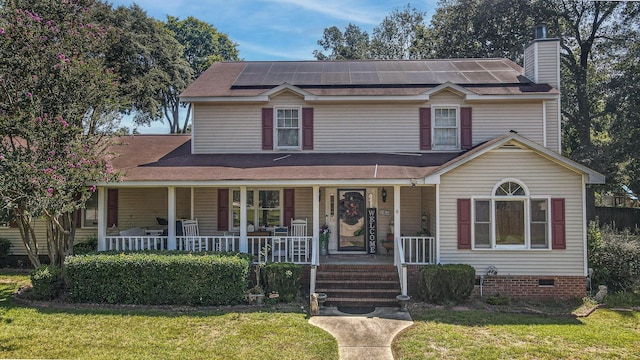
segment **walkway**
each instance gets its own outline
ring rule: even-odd
[[[341,313],[336,308],[328,307],[321,310],[321,315],[312,317],[308,322],[325,330],[337,339],[339,350],[339,356],[340,360],[363,359],[370,359],[393,360],[391,345],[393,338],[402,330],[413,324],[410,314],[406,312],[401,312],[395,307],[376,308],[374,312],[363,315],[353,315]]]

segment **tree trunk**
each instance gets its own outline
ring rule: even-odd
[[[32,224],[31,217],[27,211],[20,209],[14,209],[15,220],[16,220],[27,255],[33,267],[37,268],[41,266],[41,263],[39,259],[38,246],[37,239]]]

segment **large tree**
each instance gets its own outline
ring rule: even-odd
[[[0,196],[2,207],[10,212],[18,226],[29,258],[34,266],[40,266],[38,243],[33,219],[41,217],[46,221],[48,253],[51,263],[62,267],[64,259],[72,250],[75,233],[76,213],[96,188],[86,188],[86,183],[113,180],[114,176],[104,156],[108,141],[102,134],[109,131],[109,118],[119,110],[116,75],[105,65],[104,54],[109,42],[108,29],[94,20],[100,9],[93,0],[60,1],[56,0],[6,0],[0,8],[0,172]]]
[[[380,25],[374,28],[371,44],[371,49],[372,57],[376,59],[411,59],[420,58],[420,54],[414,46],[418,38],[422,33],[424,26],[423,22],[425,13],[416,9],[408,5],[403,9],[396,9],[389,15],[384,18]]]
[[[344,33],[338,28],[334,26],[324,29],[323,38],[317,41],[318,45],[322,46],[324,51],[331,51],[328,55],[319,50],[314,50],[313,53],[317,60],[352,60],[367,59],[371,57],[370,48],[370,41],[369,36],[366,31],[362,31],[358,26],[350,23],[345,29]]]
[[[168,15],[166,25],[175,39],[183,48],[183,59],[188,65],[191,71],[191,78],[186,85],[196,78],[214,62],[219,61],[234,61],[239,60],[237,45],[229,39],[228,35],[220,32],[210,24],[190,16],[183,20]],[[181,104],[178,97],[180,93],[187,86],[178,86],[174,85],[166,89],[163,93],[163,111],[165,120],[169,123],[171,133],[187,133],[192,105],[187,104],[187,111],[181,124],[180,108],[185,105]]]

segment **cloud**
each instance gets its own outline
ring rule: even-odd
[[[264,0],[267,2],[294,5],[305,9],[323,14],[331,17],[356,23],[372,25],[378,24],[383,17],[379,11],[371,10],[367,10],[363,4],[351,6],[343,0],[307,1],[309,0]]]

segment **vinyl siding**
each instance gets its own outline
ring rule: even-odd
[[[442,263],[466,263],[475,267],[478,274],[484,274],[488,266],[496,266],[500,275],[549,275],[584,276],[586,271],[584,267],[584,254],[582,192],[582,176],[528,151],[512,150],[501,150],[487,153],[462,166],[442,176],[440,190],[441,225],[440,230],[440,258]],[[456,199],[461,198],[470,198],[474,196],[490,196],[494,185],[505,178],[516,178],[526,185],[533,196],[548,196],[554,198],[566,198],[566,236],[567,246],[566,250],[525,251],[503,250],[457,250],[457,226]]]
[[[403,187],[401,190],[401,231],[403,236],[415,236],[421,229],[422,199],[421,192],[421,188],[417,187]]]
[[[555,41],[543,41],[538,43],[538,83],[546,83],[560,90],[560,83],[558,77],[559,47],[559,43]]]
[[[313,217],[313,188],[295,188],[295,198],[294,202],[295,207],[295,211],[294,211],[296,219],[307,219],[307,233],[310,237],[313,233],[313,229],[315,225]],[[324,204],[320,204],[320,208],[324,208]]]
[[[197,217],[200,234],[205,235],[209,235],[218,234],[217,213],[217,203],[218,201],[217,196],[218,188],[194,188],[194,209],[195,219]]]
[[[18,228],[4,227],[0,227],[0,238],[4,238],[11,241],[11,255],[23,256],[27,254]],[[48,253],[46,239],[46,224],[44,220],[40,219],[36,219],[34,222],[35,231],[40,255],[46,256]],[[90,237],[97,235],[97,228],[84,227],[76,230],[75,243],[85,242]]]
[[[535,66],[536,66],[535,59],[536,61],[536,49],[537,43],[535,43],[525,49],[524,60],[525,77],[534,82],[536,82]]]
[[[515,130],[521,135],[539,144],[543,144],[543,106],[541,101],[532,101],[528,102],[519,102],[476,104],[472,105],[473,144],[475,145],[494,138],[501,135],[507,134],[511,130]]]
[[[560,143],[559,122],[559,114],[558,109],[560,100],[550,100],[546,102],[546,118],[547,124],[546,128],[547,140],[547,148],[558,153],[561,153]]]
[[[426,212],[429,216],[430,220],[429,221],[430,228],[429,229],[432,236],[436,234],[436,199],[436,195],[435,186],[422,188],[422,196],[423,212]]]

